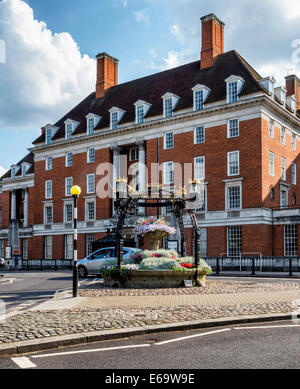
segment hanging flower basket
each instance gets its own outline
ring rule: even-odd
[[[153,217],[145,220],[140,221],[135,229],[136,235],[141,235],[145,237],[150,240],[151,250],[159,250],[161,240],[166,237],[170,234],[176,234],[176,229],[168,225],[164,219],[157,219]]]

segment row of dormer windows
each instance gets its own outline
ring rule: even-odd
[[[227,103],[233,103],[238,101],[239,97],[244,81],[240,76],[232,76],[225,80],[227,87]],[[209,88],[204,85],[197,84],[192,90],[193,92],[193,111],[199,111],[205,109],[205,103],[211,91]],[[163,102],[163,115],[166,119],[172,117],[175,108],[181,97],[169,92],[162,96]],[[142,100],[140,100],[135,103],[135,124],[138,125],[145,123],[145,118],[152,104]],[[110,116],[110,129],[113,130],[117,129],[121,120],[125,113],[125,111],[117,107],[113,107],[109,110]],[[87,135],[93,135],[95,129],[103,117],[91,113],[86,116]],[[71,140],[74,132],[79,123],[70,119],[65,121],[65,140]],[[55,128],[49,128],[46,129],[46,144],[48,145],[52,143],[52,136],[53,138]]]

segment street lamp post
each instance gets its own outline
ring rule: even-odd
[[[73,186],[71,189],[71,195],[73,196],[74,206],[73,216],[74,222],[74,241],[73,248],[74,252],[73,259],[73,297],[77,297],[78,291],[78,264],[77,243],[78,234],[77,225],[78,212],[77,205],[77,200],[81,193],[81,188],[78,186]]]

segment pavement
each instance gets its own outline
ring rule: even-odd
[[[0,313],[0,355],[20,354],[60,347],[158,332],[213,327],[244,323],[286,320],[290,320],[300,306],[300,280],[293,279],[256,279],[252,278],[234,279],[222,279],[218,277],[210,277],[205,288],[139,289],[122,289],[106,288],[100,279],[82,285],[79,290],[79,297],[73,299],[71,290],[66,290],[56,293],[54,298],[24,312],[11,313],[5,317]]]

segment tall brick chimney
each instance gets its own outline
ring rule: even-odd
[[[97,72],[96,95],[96,99],[104,97],[105,94],[108,89],[118,84],[118,66],[119,60],[113,57],[106,53],[101,53],[96,56],[97,62]]]
[[[202,24],[202,39],[201,62],[201,69],[207,68],[213,66],[217,56],[224,53],[224,30],[225,24],[213,14],[210,14],[201,18]]]
[[[299,110],[300,110],[300,82],[299,78],[295,75],[290,75],[286,77],[285,78],[286,81],[287,97],[294,95],[295,95],[297,100],[296,105],[296,111]]]

